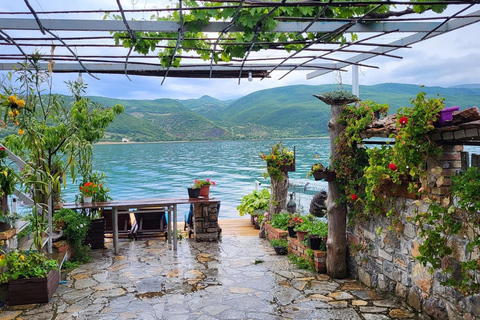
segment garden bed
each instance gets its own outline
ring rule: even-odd
[[[288,239],[288,248],[289,254],[292,254],[298,257],[303,257],[304,259],[308,259],[307,254],[307,250],[311,250],[299,242],[298,239],[288,237],[288,232],[285,230],[274,228],[268,223],[266,223],[265,228],[268,240],[275,239]],[[326,252],[318,250],[313,250],[313,258],[316,272],[321,273],[326,273]]]

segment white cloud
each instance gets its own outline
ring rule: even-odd
[[[360,85],[367,85],[390,82],[445,86],[470,83],[480,83],[478,76],[480,69],[480,37],[478,37],[479,23],[415,44],[409,49],[401,49],[391,53],[395,55],[401,55],[403,59],[379,57],[367,61],[363,63],[380,66],[379,69],[360,67]],[[295,71],[282,80],[278,80],[285,72],[274,72],[271,79],[255,79],[250,83],[244,78],[238,86],[238,79],[192,79],[168,78],[161,86],[162,77],[149,77],[131,76],[132,82],[123,75],[97,75],[102,80],[96,80],[84,74],[84,79],[89,85],[88,94],[120,98],[148,99],[167,98],[188,99],[209,95],[218,99],[230,99],[240,97],[252,92],[268,88],[299,84],[315,85],[329,83],[351,83],[351,73],[330,73],[312,80],[306,80],[306,71]],[[69,1],[40,0],[31,2],[35,9],[42,10],[85,9],[116,9],[116,3],[109,0],[89,0],[73,2]],[[54,91],[61,93],[68,93],[63,82],[68,79],[75,80],[78,75],[54,74]],[[25,11],[25,3],[18,1],[0,4],[0,11],[14,10]],[[165,6],[166,1],[148,1],[135,4],[135,8]],[[122,5],[129,10],[132,6],[132,2],[123,0]],[[81,18],[99,18],[98,13],[91,16],[81,16]],[[88,52],[92,54],[101,50],[90,48]],[[17,50],[10,46],[7,50]],[[50,49],[43,49],[44,53]]]

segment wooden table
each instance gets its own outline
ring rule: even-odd
[[[177,251],[177,204],[193,204],[218,203],[219,200],[212,198],[160,198],[158,199],[147,199],[125,200],[119,200],[103,202],[83,203],[67,203],[63,205],[63,208],[77,210],[99,208],[112,208],[113,232],[113,239],[114,253],[118,255],[118,210],[121,209],[127,210],[136,208],[157,207],[164,207],[166,212],[168,213],[168,243],[172,244],[172,221],[173,223],[173,250]]]

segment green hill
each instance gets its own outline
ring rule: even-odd
[[[118,103],[125,106],[125,114],[119,117],[109,127],[104,140],[119,141],[124,137],[133,141],[162,141],[272,138],[305,137],[324,136],[328,134],[327,124],[330,117],[330,108],[312,95],[339,89],[339,85],[295,85],[258,91],[236,100],[222,101],[209,96],[203,96],[198,99],[179,100],[171,99],[143,100],[127,100],[99,97],[91,97],[92,100],[110,107]],[[388,83],[370,86],[360,86],[360,99],[390,104],[390,113],[395,113],[398,108],[411,106],[410,99],[415,98],[421,87],[416,85]],[[423,87],[428,97],[440,96],[445,98],[446,107],[459,105],[462,109],[480,104],[480,85],[466,85],[448,88],[436,87]],[[352,86],[342,85],[342,89],[350,91]]]

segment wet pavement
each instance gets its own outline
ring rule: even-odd
[[[352,280],[333,280],[327,276],[296,268],[285,256],[277,256],[266,240],[255,237],[223,236],[220,242],[196,242],[192,239],[184,239],[179,245],[177,254],[170,250],[164,239],[128,241],[120,242],[119,256],[115,256],[109,242],[106,249],[93,251],[93,262],[79,267],[66,275],[67,283],[60,285],[49,304],[4,307],[0,312],[0,319],[42,320],[47,319],[165,319],[172,320],[247,319],[360,319],[371,320],[394,319],[423,319],[401,304],[381,296]]]

